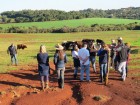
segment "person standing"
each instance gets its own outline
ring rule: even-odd
[[[78,78],[77,77],[78,69],[80,66],[80,61],[78,55],[78,53],[79,49],[77,45],[75,45],[74,50],[72,52],[73,61],[75,69],[74,70],[74,79]]]
[[[80,81],[83,81],[84,79],[84,69],[86,72],[86,81],[89,81],[90,83],[90,63],[89,58],[90,54],[89,56],[89,51],[87,49],[87,44],[83,44],[83,48],[81,48],[78,52],[80,63],[81,68],[80,77]]]
[[[67,56],[63,50],[63,45],[62,47],[59,43],[56,47],[55,45],[56,49],[57,51],[58,49],[58,51],[54,57],[54,62],[57,68],[58,81],[58,85],[60,89],[61,87],[63,90],[64,86],[64,77],[65,67],[65,63],[67,63]]]
[[[8,48],[7,50],[7,54],[10,54],[11,60],[11,65],[14,65],[15,63],[16,67],[18,63],[17,58],[17,50],[16,46],[12,43]]]
[[[102,43],[101,46],[101,48],[98,52],[97,56],[99,56],[99,60],[100,72],[100,80],[101,82],[106,81],[107,70],[107,66],[110,66],[106,64],[108,64],[109,53],[109,49],[108,46],[104,43]]]
[[[115,53],[114,49],[116,46],[117,45],[114,39],[112,39],[111,42],[112,42],[110,46],[111,52],[110,56],[111,58],[111,63],[110,61],[111,65],[110,63],[111,67],[111,68],[115,68],[114,63],[116,55],[116,51]]]
[[[127,56],[126,69],[126,78],[128,75],[128,66],[130,58],[130,54],[131,50],[129,43],[125,43],[125,45],[128,49],[127,50]]]
[[[89,50],[90,52],[90,60],[92,64],[93,70],[96,74],[96,58],[97,48],[96,50],[95,45],[94,42]]]
[[[45,88],[49,88],[49,57],[47,52],[46,51],[46,46],[42,45],[40,47],[40,51],[37,55],[38,66],[38,70],[40,77],[41,85],[43,91]]]
[[[118,40],[118,48],[114,49],[118,52],[118,59],[119,65],[118,66],[118,70],[120,73],[122,77],[121,77],[124,82],[126,78],[126,63],[128,55],[127,53],[128,49],[128,47],[123,44],[122,40]]]

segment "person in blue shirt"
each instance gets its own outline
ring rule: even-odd
[[[99,56],[99,60],[100,72],[100,78],[101,80],[100,79],[101,82],[105,81],[107,73],[107,68],[108,60],[109,56],[108,58],[109,54],[109,49],[105,43],[102,43],[101,46],[100,50],[98,51],[97,56]]]
[[[65,67],[65,63],[67,63],[67,56],[63,49],[63,45],[62,47],[59,43],[56,47],[55,45],[56,49],[57,50],[59,51],[55,54],[54,58],[54,62],[57,68],[56,67],[57,71],[58,79],[58,84],[59,88],[62,88],[63,90],[64,86],[64,77]]]
[[[37,55],[38,66],[38,70],[40,77],[42,90],[46,89],[44,88],[49,88],[49,84],[48,86],[49,82],[49,57],[47,52],[46,51],[46,46],[42,45],[40,47],[40,51]]]

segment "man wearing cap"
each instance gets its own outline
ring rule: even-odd
[[[118,40],[118,48],[114,49],[118,52],[118,59],[119,65],[118,66],[118,70],[122,76],[122,80],[125,81],[126,77],[126,63],[128,54],[127,53],[128,48],[123,44],[122,40]]]
[[[89,57],[90,55],[88,50],[87,49],[87,44],[83,44],[83,48],[81,48],[78,52],[80,63],[81,69],[80,76],[80,80],[83,81],[84,79],[84,69],[86,72],[86,79],[89,83],[90,81],[90,64]]]
[[[11,64],[13,65],[15,61],[15,65],[17,66],[17,50],[16,46],[12,43],[8,48],[7,50],[7,54],[10,54],[11,58]]]

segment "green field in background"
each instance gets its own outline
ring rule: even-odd
[[[47,49],[48,54],[49,52],[50,58],[50,62],[53,62],[53,55],[55,51],[55,50],[54,46],[58,43],[60,43],[64,41],[80,41],[85,38],[98,39],[102,39],[107,43],[109,44],[112,38],[113,39],[117,39],[117,37],[122,37],[124,41],[124,42],[128,42],[133,46],[140,46],[140,31],[109,31],[107,32],[94,32],[76,33],[66,33],[62,34],[58,33],[56,34],[51,33],[43,34],[7,34],[0,34],[0,73],[3,73],[9,71],[18,69],[16,68],[18,67],[9,66],[10,62],[10,56],[6,53],[8,46],[12,43],[16,44],[14,45],[21,44],[26,44],[28,48],[27,48],[24,50],[18,50],[18,56],[19,66],[30,65],[30,64],[33,65],[37,64],[36,56],[39,51],[39,48],[41,44],[42,44],[46,45]],[[66,51],[67,54],[69,58],[69,63],[73,64],[72,63],[72,59],[70,53],[70,51]],[[140,54],[134,54],[133,53],[132,58],[140,57]],[[139,65],[138,67],[137,65],[136,68],[140,69]],[[140,62],[140,59],[139,60],[138,58],[137,62]],[[134,62],[132,59],[131,62]],[[132,68],[134,68],[133,66]]]
[[[83,26],[83,25],[86,26],[91,26],[93,24],[127,24],[136,22],[140,23],[140,20],[124,19],[107,18],[86,18],[84,19],[70,20],[54,21],[41,22],[37,22],[21,23],[14,23],[4,24],[0,24],[0,27],[7,28],[7,27],[16,26],[28,27],[35,26],[41,28],[53,28],[51,27],[56,28],[60,28],[64,26],[74,27]]]

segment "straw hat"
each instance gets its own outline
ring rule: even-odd
[[[62,45],[58,44],[55,46],[56,51],[57,50],[63,50],[64,48]]]

